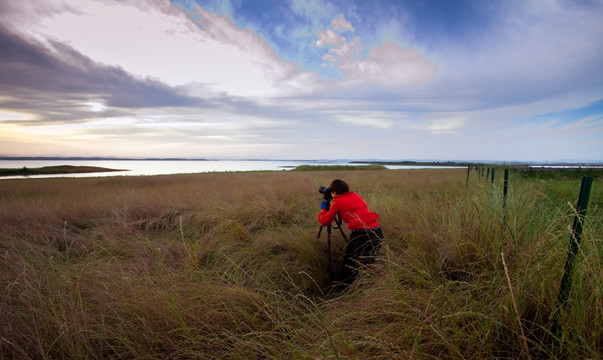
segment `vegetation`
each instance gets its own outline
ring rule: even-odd
[[[292,170],[297,171],[322,171],[329,170],[327,171],[342,170],[387,170],[386,166],[380,165],[299,165]]]
[[[384,165],[396,165],[405,166],[403,165],[412,166],[455,166],[464,167],[472,165],[476,165],[474,163],[466,162],[447,161],[443,162],[439,161],[412,161],[406,160],[404,161],[353,161],[350,163],[364,163]]]
[[[536,168],[517,168],[519,175],[525,178],[548,179],[579,179],[585,176],[590,176],[594,178],[600,178],[603,174],[603,167],[583,168],[578,167],[574,168],[559,169],[551,168],[544,168],[540,169]]]
[[[332,171],[227,173],[168,176],[3,180],[0,189],[0,359],[188,358],[215,359],[451,359],[601,358],[603,354],[603,265],[601,261],[603,216],[598,204],[589,207],[569,300],[561,314],[561,333],[550,334],[569,238],[580,181],[524,179],[512,173],[508,199],[502,207],[502,180],[498,177],[493,184],[472,172],[466,187],[466,169],[432,170]],[[345,179],[379,215],[386,236],[377,263],[363,270],[351,287],[339,293],[328,292],[326,232],[317,240],[319,203],[322,199],[316,188],[336,178]],[[343,240],[337,230],[332,235],[335,260],[342,254]],[[600,182],[594,182],[592,198],[601,198]],[[550,347],[554,334],[559,346]]]
[[[28,167],[7,169],[5,168],[0,168],[0,176],[24,176],[37,175],[60,174],[90,173],[99,172],[108,172],[123,171],[125,170],[112,169],[90,166],[81,166],[62,165],[58,166],[49,166],[37,168],[26,168]]]

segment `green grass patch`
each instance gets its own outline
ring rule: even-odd
[[[563,180],[580,179],[585,176],[590,176],[597,179],[603,176],[603,168],[571,168],[563,169],[541,168],[517,168],[517,172],[521,177],[531,179],[542,179],[546,180],[555,179]]]
[[[324,171],[345,170],[389,170],[385,166],[381,165],[302,165],[294,168],[292,171]]]

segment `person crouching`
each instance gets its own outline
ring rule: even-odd
[[[384,235],[378,221],[379,215],[369,210],[364,200],[356,193],[350,192],[348,184],[344,180],[334,179],[329,187],[333,197],[333,201],[330,205],[326,200],[321,203],[321,211],[318,215],[318,219],[321,226],[329,226],[335,219],[338,213],[351,232],[345,250],[343,267],[335,283],[343,287],[350,285],[355,279],[361,266],[374,263],[376,253],[380,247]]]

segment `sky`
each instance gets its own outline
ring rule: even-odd
[[[603,0],[368,0],[0,0],[0,156],[83,156],[236,159],[308,159],[526,161],[546,162],[567,161],[598,162],[603,160]]]

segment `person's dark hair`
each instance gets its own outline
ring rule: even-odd
[[[344,180],[334,179],[330,185],[331,192],[335,192],[338,196],[339,195],[349,192],[349,187],[348,185]]]

